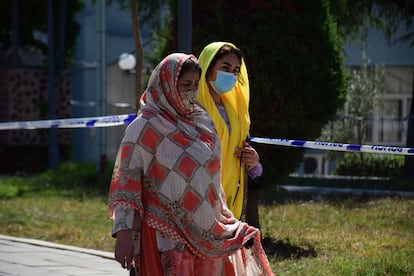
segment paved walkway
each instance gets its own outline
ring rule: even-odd
[[[36,276],[59,276],[72,275],[117,276],[115,275],[125,276],[129,275],[129,272],[121,268],[120,264],[113,260],[113,253],[87,249],[31,239],[18,238],[2,235],[0,235],[0,276],[23,276],[27,275]]]
[[[363,194],[380,195],[397,195],[403,197],[414,197],[414,192],[412,191],[385,190],[366,189],[344,188],[323,187],[311,186],[306,186],[284,185],[278,186],[290,192],[312,192],[320,194],[343,193],[348,194],[359,195]]]

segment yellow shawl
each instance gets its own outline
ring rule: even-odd
[[[240,164],[240,159],[234,157],[235,148],[242,146],[242,141],[245,140],[248,134],[250,125],[249,108],[249,81],[246,66],[243,59],[241,64],[239,80],[231,91],[221,95],[221,99],[225,108],[231,127],[231,132],[229,133],[227,126],[210,94],[206,79],[206,72],[213,58],[221,47],[227,45],[235,47],[232,43],[224,42],[213,42],[204,48],[199,57],[199,62],[203,70],[203,73],[200,79],[199,85],[198,102],[205,108],[212,119],[219,135],[222,146],[222,184],[226,197],[227,204],[237,219],[241,217],[243,206],[245,185],[246,185],[245,167]]]

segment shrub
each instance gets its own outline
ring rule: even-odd
[[[112,172],[113,164],[107,164],[107,170],[103,173],[99,173],[96,168],[96,164],[84,162],[78,163],[66,162],[61,164],[58,170],[49,170],[28,176],[20,176],[2,177],[0,180],[0,198],[8,198],[29,195],[34,193],[38,193],[50,195],[57,194],[71,196],[77,196],[81,198],[87,197],[92,195],[105,196],[108,192],[110,180]]]
[[[337,162],[337,166],[334,173],[338,175],[357,176],[366,176],[389,177],[397,177],[400,175],[402,168],[404,164],[404,157],[396,155],[376,154],[363,154],[363,159],[365,164],[362,163],[360,153],[347,153],[343,155],[343,157],[339,158]]]
[[[329,3],[325,0],[311,0],[307,1],[291,0],[239,1],[235,10],[233,1],[210,1],[208,6],[201,0],[194,0],[193,5],[193,53],[200,53],[203,47],[213,41],[230,41],[240,47],[244,54],[249,74],[250,94],[251,136],[311,140],[320,136],[321,129],[335,114],[338,108],[343,105],[345,98],[345,73],[342,66],[341,46],[335,23],[329,12]],[[259,152],[265,171],[262,182],[266,186],[271,187],[282,180],[298,166],[303,156],[303,149],[286,148],[260,144],[255,146]]]

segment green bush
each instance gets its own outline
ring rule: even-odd
[[[36,174],[25,176],[13,176],[0,178],[0,198],[9,198],[21,196],[29,196],[34,193],[38,193],[46,195],[58,195],[76,196],[82,198],[94,195],[102,196],[107,194],[109,187],[110,180],[112,172],[113,164],[107,164],[106,170],[103,174],[97,171],[96,164],[84,162],[76,163],[70,162],[66,162],[61,164],[58,170],[49,170]]]
[[[262,137],[313,140],[320,136],[321,129],[335,114],[338,108],[343,105],[345,98],[346,73],[343,69],[342,47],[335,23],[329,11],[329,2],[325,0],[291,1],[274,0],[264,1],[238,1],[236,10],[230,1],[211,0],[207,6],[203,0],[194,0],[193,5],[193,52],[197,54],[210,42],[219,40],[232,42],[241,48],[245,56],[250,82],[250,94],[251,136]],[[302,160],[303,150],[299,149],[258,144],[256,148],[259,152],[265,170],[262,181],[263,185],[270,187],[279,182],[295,169]]]
[[[357,176],[366,176],[389,177],[398,177],[400,174],[404,164],[404,157],[396,155],[376,154],[363,154],[363,160],[360,153],[347,153],[343,155],[343,157],[339,158],[337,162],[337,166],[334,173],[338,175]]]

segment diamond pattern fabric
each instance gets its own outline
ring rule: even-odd
[[[178,94],[176,82],[182,63],[187,59],[196,57],[182,54],[174,54],[169,56],[155,68],[148,85],[140,100],[140,109],[136,119],[128,125],[117,155],[110,187],[109,198],[110,217],[114,219],[114,228],[123,221],[122,212],[115,212],[126,207],[125,215],[131,208],[138,216],[138,222],[134,219],[132,228],[136,230],[135,256],[146,255],[141,251],[140,242],[150,247],[151,241],[141,240],[141,225],[146,225],[162,238],[152,241],[157,243],[154,253],[163,248],[170,248],[171,244],[181,244],[192,256],[215,263],[237,253],[246,241],[253,238],[258,240],[255,247],[257,259],[265,271],[269,268],[264,252],[260,245],[260,235],[259,230],[235,219],[226,205],[220,179],[220,164],[221,146],[213,124],[205,111],[196,105],[191,112],[184,110]],[[163,269],[175,269],[168,263],[161,263]],[[167,250],[159,253],[168,254],[174,253]]]

